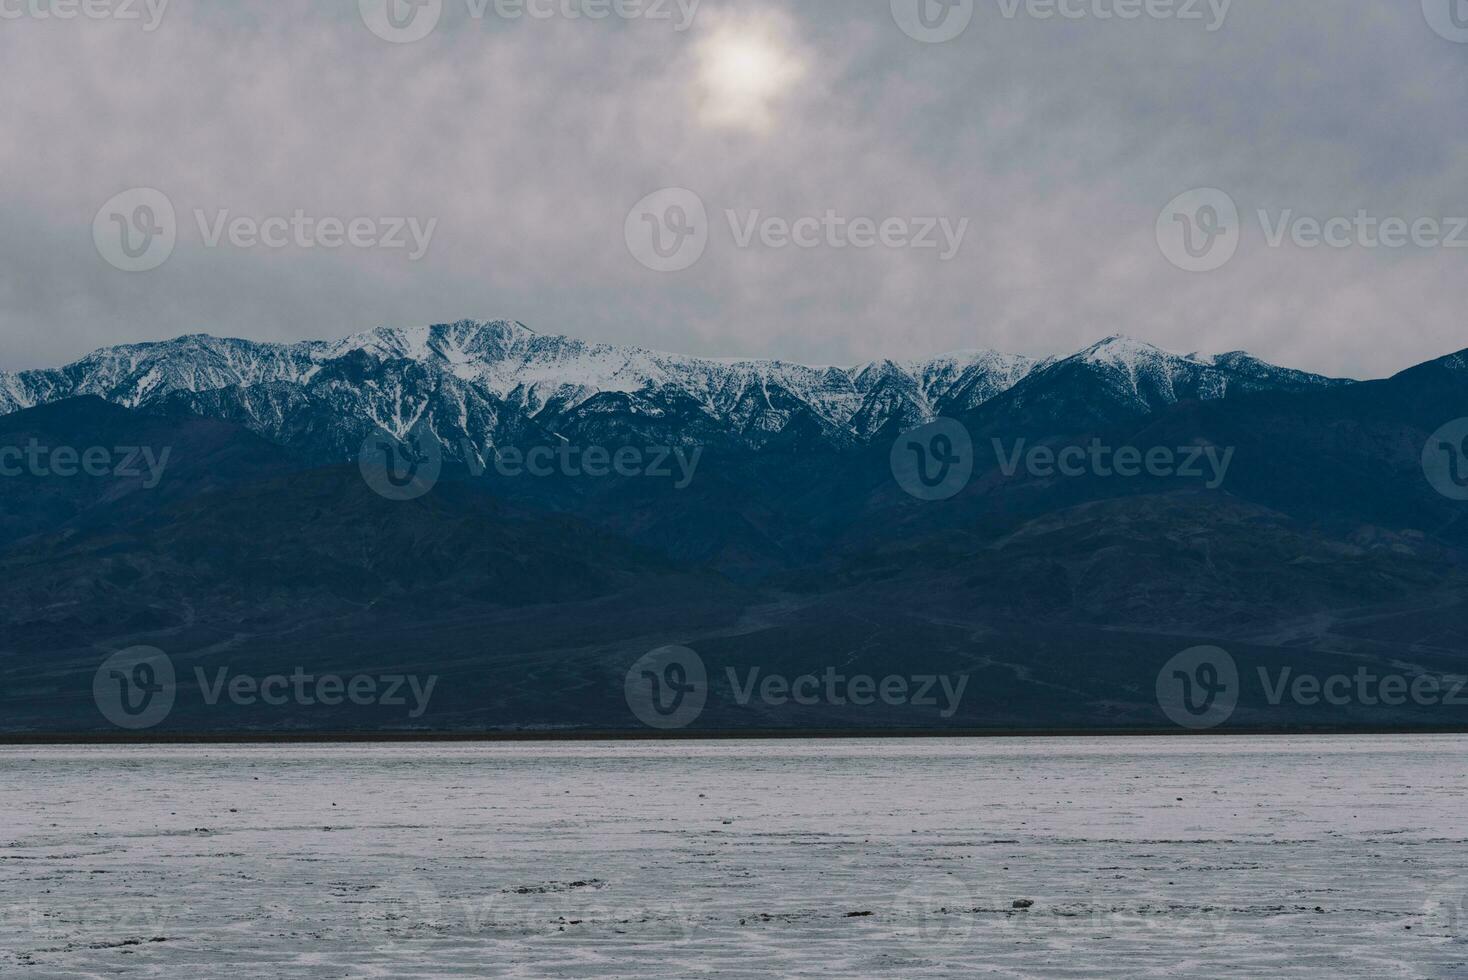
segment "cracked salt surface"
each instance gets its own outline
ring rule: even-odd
[[[1468,977],[1467,737],[1378,737],[518,745],[0,748],[0,977],[127,977],[891,977]]]

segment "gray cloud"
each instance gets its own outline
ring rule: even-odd
[[[663,21],[475,20],[451,0],[436,31],[417,44],[388,44],[366,29],[354,2],[296,5],[264,0],[173,0],[154,32],[129,22],[16,20],[0,23],[0,264],[0,370],[62,363],[102,345],[205,331],[267,340],[339,336],[373,326],[505,315],[546,331],[699,354],[773,356],[830,364],[978,347],[1044,355],[1122,331],[1180,351],[1246,348],[1271,360],[1338,374],[1378,376],[1465,345],[1456,321],[1468,295],[1468,250],[1268,248],[1253,212],[1261,207],[1315,215],[1468,216],[1468,141],[1459,104],[1468,48],[1435,35],[1416,2],[1236,0],[1221,30],[1175,21],[1006,19],[997,0],[980,0],[968,31],[948,44],[919,44],[896,28],[887,0],[705,0],[686,33]],[[439,218],[429,254],[413,263],[401,251],[204,248],[192,211],[238,214]],[[931,250],[736,248],[724,212],[970,219],[961,253],[945,264]],[[1244,212],[1244,238],[1233,262],[1211,274],[1183,273],[1164,260],[1153,233],[1159,211],[1179,193],[1202,185],[1227,189]],[[130,275],[105,264],[92,244],[92,216],[114,194],[139,185],[164,190],[179,212],[179,246],[161,269]],[[687,186],[706,202],[713,224],[708,252],[690,270],[660,275],[637,264],[622,239],[628,209],[651,190]],[[712,109],[707,46],[718,35],[765,36],[792,68],[785,89],[733,114]]]

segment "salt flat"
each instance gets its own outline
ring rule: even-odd
[[[894,977],[1297,977],[1444,978],[1468,976],[1468,737],[1379,737],[388,746],[0,748],[0,975],[26,977]]]

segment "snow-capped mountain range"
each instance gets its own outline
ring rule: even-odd
[[[456,456],[466,440],[482,453],[493,447],[553,439],[583,440],[638,436],[756,448],[811,439],[836,447],[865,444],[884,431],[916,425],[939,415],[962,416],[1005,396],[1018,404],[1041,405],[1057,397],[1103,400],[1116,409],[1144,414],[1185,398],[1213,399],[1240,390],[1292,390],[1341,383],[1268,364],[1243,353],[1180,356],[1125,337],[1113,336],[1069,357],[1040,360],[981,349],[917,361],[878,361],[851,368],[816,368],[786,362],[697,358],[538,334],[517,321],[464,321],[427,327],[379,329],[340,340],[281,345],[192,334],[172,341],[105,348],[67,367],[0,375],[0,415],[85,394],[125,406],[187,412],[234,421],[279,443],[350,457],[374,426],[402,435],[426,424]]]

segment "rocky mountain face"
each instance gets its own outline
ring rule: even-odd
[[[416,673],[443,677],[432,715],[410,722],[364,712],[210,707],[188,679],[162,732],[353,730],[408,727],[459,730],[638,731],[622,688],[630,665],[658,646],[687,645],[705,659],[714,688],[699,727],[713,729],[1168,729],[1154,692],[1159,670],[1185,648],[1225,648],[1242,672],[1468,674],[1468,504],[1425,473],[1435,433],[1468,414],[1468,354],[1451,355],[1377,382],[1338,382],[1275,367],[1243,354],[1180,356],[1116,336],[1069,357],[1036,362],[987,352],[830,370],[767,362],[725,363],[541,337],[516,324],[466,323],[282,347],[199,337],[99,352],[73,366],[0,378],[0,446],[142,447],[169,454],[166,467],[65,478],[38,470],[0,477],[0,732],[108,731],[91,698],[100,656],[141,644],[167,651],[186,680],[199,670]],[[697,444],[704,456],[691,481],[563,472],[530,479],[448,465],[429,494],[403,502],[374,493],[353,459],[368,428],[425,426],[456,450],[571,440],[604,445]],[[890,708],[743,706],[727,688],[728,670],[819,674],[832,666],[849,675],[964,674],[971,692],[952,719]],[[960,421],[974,438],[973,475],[951,499],[927,501],[901,486],[892,463],[893,436],[937,415]],[[1236,730],[1463,726],[1468,705],[1410,704],[1392,707],[1273,704],[1255,695],[1228,722]],[[1227,461],[1227,473],[1006,470],[994,442],[1059,450],[1096,444]]]
[[[454,460],[500,447],[557,440],[587,443],[635,437],[674,443],[757,450],[796,442],[836,451],[859,446],[941,415],[962,417],[1008,394],[1009,410],[1043,418],[1141,415],[1184,399],[1216,399],[1241,390],[1309,390],[1338,382],[1272,366],[1243,354],[1179,356],[1123,337],[1112,337],[1070,358],[1041,361],[989,351],[969,351],[916,362],[879,361],[851,368],[816,368],[774,361],[719,361],[543,336],[518,323],[464,321],[427,327],[379,330],[336,341],[279,345],[199,336],[105,349],[64,368],[0,375],[0,415],[86,394],[117,404],[231,421],[270,440],[330,459],[349,459],[369,432],[380,427],[401,437],[418,426],[436,434]]]

